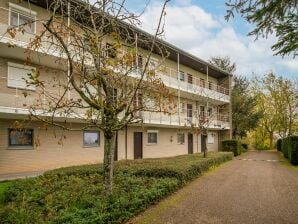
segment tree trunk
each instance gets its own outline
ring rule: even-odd
[[[207,158],[207,150],[208,152],[207,145],[207,136],[205,136],[203,137],[204,143],[204,158]]]
[[[104,154],[103,173],[103,177],[105,194],[109,196],[112,192],[113,178],[114,160],[115,142],[116,138],[116,134],[114,132],[110,132],[108,133],[104,133],[105,138],[104,145]]]
[[[269,135],[269,141],[270,139],[269,146],[270,150],[273,149],[273,132],[270,132]]]

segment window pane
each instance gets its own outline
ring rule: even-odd
[[[10,24],[12,26],[18,26],[18,14],[15,12],[11,11]]]
[[[97,131],[91,132],[93,131],[85,131],[84,133],[84,137],[83,142],[84,140],[84,145],[99,145],[99,133]]]
[[[9,146],[33,146],[33,130],[31,129],[9,129]]]
[[[148,143],[157,143],[157,133],[148,133]]]
[[[30,33],[34,33],[34,26],[33,19],[27,16],[26,16],[19,14],[19,25],[25,25],[23,26],[26,32]]]

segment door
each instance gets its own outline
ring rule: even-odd
[[[201,152],[205,152],[206,150],[206,136],[201,134]]]
[[[193,154],[193,134],[192,133],[188,133],[188,154]]]
[[[139,159],[143,157],[142,153],[143,145],[143,133],[141,132],[134,132],[134,159]]]
[[[115,146],[114,155],[114,161],[117,161],[118,159],[118,132],[116,132]]]

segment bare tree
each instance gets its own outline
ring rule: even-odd
[[[165,8],[169,0],[165,0],[163,6],[154,36],[148,35],[135,28],[136,25],[140,24],[139,15],[135,15],[125,8],[126,1],[102,0],[93,1],[89,0],[73,1],[53,0],[49,8],[50,18],[42,21],[31,21],[42,23],[42,29],[31,42],[28,46],[28,64],[36,51],[54,55],[56,62],[65,65],[52,79],[42,79],[38,69],[29,75],[28,84],[36,87],[37,99],[30,107],[30,112],[32,117],[46,124],[58,127],[64,130],[84,130],[88,129],[101,130],[105,136],[104,150],[103,173],[105,193],[109,195],[112,191],[113,173],[113,166],[116,132],[130,124],[142,122],[141,111],[147,111],[171,113],[174,106],[171,93],[156,74],[156,71],[167,55],[166,51],[157,39],[163,33],[163,21],[165,14]],[[161,59],[158,64],[152,64],[150,58],[153,53],[160,55]],[[66,120],[70,118],[80,119],[82,123],[80,127],[73,125]],[[13,27],[8,30],[12,37],[17,31],[22,31],[22,27]],[[145,49],[140,52],[139,47]]]

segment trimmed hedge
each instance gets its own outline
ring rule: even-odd
[[[222,141],[223,151],[228,152],[233,152],[235,157],[236,156],[237,156],[241,154],[241,145],[238,140],[232,139],[230,140],[226,140]]]
[[[286,138],[285,138],[281,140],[281,150],[285,158],[286,158],[294,165],[298,165],[298,136],[291,136]]]
[[[276,147],[278,151],[281,151],[282,149],[282,139],[278,139],[276,143]]]
[[[290,136],[288,137],[283,139],[279,139],[277,142],[277,150],[281,151],[283,154],[285,158],[289,159],[290,162],[294,165],[298,165],[298,136]]]
[[[208,158],[203,158],[203,154],[196,154],[160,159],[147,159],[131,161],[120,161],[115,163],[115,171],[113,187],[113,193],[110,197],[103,194],[103,181],[101,164],[63,168],[48,172],[41,176],[34,178],[14,181],[4,193],[3,203],[0,210],[0,217],[1,223],[71,223],[122,223],[181,187],[187,182],[200,175],[212,167],[232,159],[232,153],[224,152],[218,153],[208,153]]]

